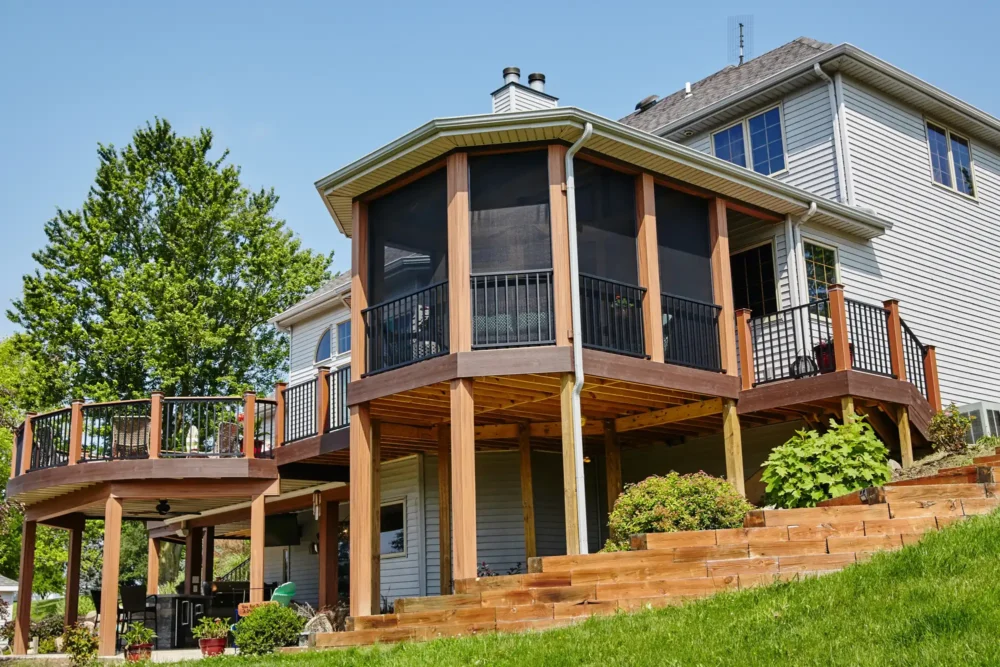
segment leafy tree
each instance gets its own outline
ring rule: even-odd
[[[167,121],[159,119],[134,132],[132,142],[120,150],[110,145],[99,145],[97,178],[80,210],[61,210],[45,226],[47,246],[33,255],[40,268],[23,278],[23,294],[7,315],[25,331],[16,337],[18,349],[27,355],[34,380],[24,398],[30,404],[59,404],[75,396],[103,399],[136,397],[161,388],[169,395],[226,394],[271,387],[284,369],[288,341],[267,323],[268,318],[297,301],[324,282],[331,257],[303,249],[283,221],[272,216],[278,199],[273,190],[250,191],[240,183],[240,168],[226,163],[228,151],[212,159],[212,133],[205,128],[193,137],[178,136]]]

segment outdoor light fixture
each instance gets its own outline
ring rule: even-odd
[[[321,494],[318,490],[313,492],[312,497],[312,502],[313,516],[314,520],[319,521],[321,514]]]
[[[169,504],[166,499],[161,499],[155,508],[157,512],[161,515],[165,515],[169,513],[171,508]]]

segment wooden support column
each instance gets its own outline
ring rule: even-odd
[[[745,391],[752,389],[754,385],[755,373],[751,332],[749,324],[751,316],[751,310],[744,308],[735,311],[737,327],[737,342],[739,354],[739,360],[741,383],[741,389]]]
[[[68,530],[69,535],[64,610],[64,625],[68,627],[75,625],[78,619],[78,614],[80,582],[82,544],[85,518],[81,515],[79,525],[72,527]]]
[[[38,414],[34,412],[27,412],[25,418],[23,429],[21,466],[20,474],[25,474],[30,470],[31,464],[33,440],[33,425],[32,420]]]
[[[721,359],[723,368],[728,375],[734,376],[738,375],[737,366],[733,297],[731,276],[726,201],[720,198],[714,198],[709,201],[709,220],[714,301],[721,309],[719,316],[719,327]]]
[[[272,439],[275,447],[283,446],[284,442],[285,428],[285,390],[288,386],[286,382],[278,382],[275,386],[275,421],[274,432]]]
[[[201,582],[203,586],[210,584],[214,578],[214,559],[215,543],[214,526],[208,526],[203,529],[203,543],[201,551],[202,555],[201,566]]]
[[[70,435],[67,460],[68,465],[76,465],[82,457],[82,408],[84,404],[83,400],[78,399],[71,402],[71,414]]]
[[[643,303],[644,333],[646,353],[652,361],[662,363],[664,359],[664,351],[661,290],[659,270],[657,229],[655,205],[655,187],[652,175],[644,172],[636,176],[637,236],[639,280],[640,286],[647,288]]]
[[[108,496],[105,505],[103,554],[102,570],[100,620],[99,633],[99,655],[103,657],[114,657],[117,647],[117,619],[119,584],[119,575],[122,517],[122,500],[114,496]]]
[[[371,613],[377,616],[381,611],[381,587],[380,583],[381,567],[381,558],[380,554],[381,542],[381,423],[376,420],[371,420],[371,502],[372,506],[371,525],[371,588],[372,602]]]
[[[185,568],[184,589],[186,595],[192,595],[201,594],[202,549],[203,543],[202,528],[190,528],[186,537],[185,546]]]
[[[468,157],[466,153],[458,152],[447,156],[447,199],[449,302],[450,334],[450,353],[471,351],[471,242],[468,170]]]
[[[330,389],[329,385],[330,367],[322,367],[318,369],[317,382],[317,422],[318,433],[321,435],[329,430],[330,426]]]
[[[887,311],[887,330],[891,371],[897,380],[907,380],[901,319],[898,300],[891,299],[883,302],[884,307]]]
[[[335,501],[326,501],[322,503],[319,531],[319,609],[336,608],[338,601],[338,580],[339,550],[338,543],[340,530],[339,515],[339,503]]]
[[[372,517],[375,510],[372,504],[372,449],[370,404],[351,405],[350,438],[350,523],[351,537],[349,546],[350,552],[350,615],[356,617],[371,615],[372,606],[371,586],[372,574],[371,568],[372,556]],[[358,373],[358,366],[353,366],[352,375]]]
[[[150,423],[151,425],[149,439],[149,459],[159,459],[162,445],[162,402],[164,395],[162,391],[155,391],[151,393],[150,412]]]
[[[927,345],[925,349],[923,364],[927,392],[926,393],[927,399],[933,411],[940,411],[942,405],[935,346]]]
[[[367,369],[367,339],[362,312],[368,307],[369,251],[368,209],[366,203],[355,200],[353,204],[352,256],[351,324],[352,336],[351,363],[351,379],[355,381],[360,380]],[[352,594],[352,611],[354,597]]]
[[[726,478],[736,489],[741,495],[746,496],[745,485],[741,433],[741,429],[737,412],[736,402],[730,399],[723,399],[723,424],[726,466]]]
[[[609,513],[613,508],[615,503],[622,492],[623,484],[622,485],[621,453],[617,430],[614,420],[604,420],[604,444],[607,494],[607,506]]]
[[[453,576],[452,567],[451,488],[451,447],[450,442],[451,434],[449,424],[438,424],[438,482],[439,504],[439,560],[440,592],[443,596],[451,593]]]
[[[454,580],[476,578],[477,572],[476,498],[474,411],[473,383],[471,379],[451,380],[450,392],[451,434],[451,459],[452,517],[454,536]]]
[[[902,405],[898,407],[898,417],[897,422],[901,454],[901,464],[904,470],[913,466],[913,452],[909,418],[907,406]]]
[[[520,482],[525,549],[526,558],[537,557],[533,487],[531,456],[530,425],[526,423],[518,424],[519,451],[520,457]]]
[[[846,396],[841,398],[841,406],[842,422],[846,424],[854,422],[856,414],[853,396]]]
[[[251,504],[250,529],[250,552],[249,580],[250,603],[264,602],[265,535],[265,494],[260,494],[252,499]]]
[[[244,395],[244,406],[242,430],[243,444],[243,451],[245,458],[250,459],[256,458],[255,445],[256,392],[246,392]]]
[[[13,651],[15,655],[26,655],[30,642],[31,606],[37,526],[36,522],[27,520],[23,523],[18,584],[18,602],[15,620],[15,633],[13,643]]]
[[[849,371],[852,365],[851,359],[845,300],[843,286],[839,284],[830,285],[828,290],[830,315],[836,371]]]
[[[564,501],[566,540],[566,555],[580,555],[580,547],[578,517],[578,506],[576,472],[576,454],[573,435],[572,396],[574,381],[574,376],[570,372],[561,375],[560,392],[562,450]]]
[[[158,594],[159,566],[161,543],[160,539],[149,537],[148,542],[147,571],[147,577],[146,581],[147,587],[147,596]]]
[[[568,216],[565,186],[565,159],[567,148],[563,145],[548,145],[548,163],[551,237],[553,277],[553,300],[556,331],[556,345],[569,347],[572,327],[571,284],[569,257],[570,253],[568,237]]]

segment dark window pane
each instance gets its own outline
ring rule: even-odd
[[[771,244],[767,244],[732,255],[730,259],[734,301],[734,309],[750,308],[753,316],[770,314],[777,311],[777,298],[775,288],[774,262]]]
[[[743,167],[746,167],[746,161],[743,134],[743,128],[742,123],[713,134],[713,140],[715,155],[720,158]]]
[[[767,175],[780,171],[785,168],[779,109],[775,108],[749,119],[753,160],[753,169],[759,173]]]
[[[655,187],[655,203],[661,292],[706,302],[714,302],[711,267],[711,254],[707,200],[660,186]]]
[[[948,149],[947,145],[946,134],[944,130],[928,123],[927,129],[932,168],[933,179],[937,182],[950,188],[952,184],[950,170],[948,162]]]
[[[636,232],[635,182],[634,176],[596,165],[585,160],[577,159],[574,164],[575,171],[579,266],[581,272],[633,285],[638,283]]]
[[[337,349],[339,354],[342,354],[351,350],[351,329],[350,322],[344,322],[337,325],[338,343]]]
[[[972,174],[971,154],[968,142],[961,138],[952,135],[951,140],[952,154],[954,162],[954,169],[956,180],[956,186],[959,191],[972,197],[974,193]]]
[[[544,150],[484,156],[474,156],[469,158],[471,223],[471,269],[473,273],[499,273],[513,271],[551,269],[551,254],[547,154]]]
[[[405,506],[402,502],[382,506],[380,513],[380,554],[385,554],[405,553],[405,521],[404,512]]]
[[[330,331],[326,330],[323,334],[318,344],[315,357],[315,361],[319,362],[331,358],[331,338]]]

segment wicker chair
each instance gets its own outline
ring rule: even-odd
[[[127,458],[134,458],[148,456],[149,450],[150,426],[150,418],[145,416],[117,416],[112,418],[112,458],[116,459]]]
[[[239,454],[241,451],[241,424],[234,422],[223,422],[219,424],[216,454]]]

